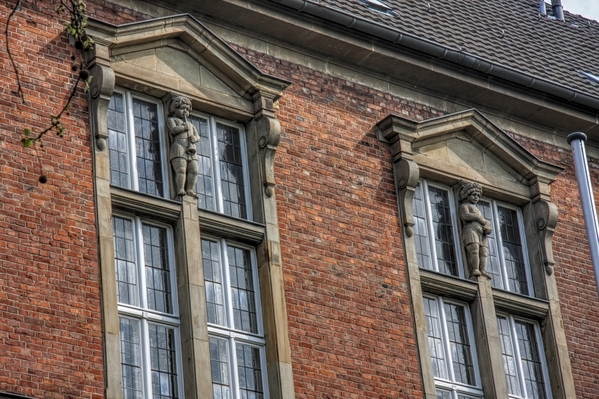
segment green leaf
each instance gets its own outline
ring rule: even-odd
[[[24,134],[27,138],[31,133],[31,130],[29,128],[25,128],[24,130]]]
[[[22,146],[25,148],[30,148],[33,142],[31,139],[27,138],[22,138],[21,140]]]

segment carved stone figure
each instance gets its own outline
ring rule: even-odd
[[[198,197],[194,190],[197,179],[198,169],[198,160],[197,160],[195,143],[199,141],[200,137],[196,128],[192,123],[187,120],[192,109],[191,101],[187,98],[182,96],[174,96],[170,103],[169,110],[169,117],[167,120],[167,127],[171,141],[169,155],[169,159],[174,172],[175,191],[177,196],[182,196],[186,194],[196,198]]]
[[[458,211],[463,226],[462,233],[462,241],[465,247],[467,254],[467,262],[470,268],[472,276],[478,276],[482,275],[489,278],[491,277],[485,272],[487,264],[488,254],[488,241],[487,236],[492,233],[492,227],[488,220],[486,220],[476,205],[482,194],[482,188],[479,184],[471,182],[462,182],[459,191],[459,197],[460,203]]]

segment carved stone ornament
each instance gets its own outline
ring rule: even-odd
[[[482,194],[482,187],[478,184],[473,182],[461,181],[459,188],[459,198],[460,204],[458,209],[458,213],[462,224],[462,241],[467,254],[467,260],[472,276],[483,276],[491,278],[486,272],[488,256],[488,237],[492,232],[492,227],[489,221],[485,219],[481,212],[476,205]]]
[[[192,107],[191,101],[186,97],[180,96],[174,96],[171,100],[169,106],[169,116],[166,122],[168,132],[170,139],[169,160],[173,169],[174,176],[175,194],[178,197],[189,195],[197,199],[198,197],[194,190],[196,184],[198,171],[198,161],[196,153],[196,143],[201,139],[195,126],[188,120]]]

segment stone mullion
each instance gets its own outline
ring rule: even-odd
[[[186,399],[212,399],[212,386],[208,332],[204,276],[202,260],[199,215],[196,199],[190,196],[182,196],[182,213],[177,224],[175,234],[175,240],[177,264],[177,281],[180,317],[181,323],[180,327],[185,395]]]
[[[493,293],[490,279],[484,276],[478,276],[478,292],[476,297],[471,305],[471,312],[473,321],[475,341],[478,355],[478,361],[482,385],[486,399],[503,399],[508,397],[508,389],[503,362],[501,341],[499,335],[495,305],[493,299]]]

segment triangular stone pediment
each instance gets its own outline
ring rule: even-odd
[[[406,158],[414,161],[427,173],[448,178],[453,181],[466,179],[478,182],[488,187],[510,188],[515,192],[523,192],[518,186],[529,187],[539,181],[549,184],[562,169],[538,159],[477,110],[467,110],[456,113],[420,122],[411,121],[402,117],[391,115],[378,124],[380,137],[393,144],[395,158]]]
[[[96,42],[96,46],[105,49],[111,67],[115,72],[119,84],[157,96],[170,92],[183,93],[200,101],[205,101],[218,106],[231,108],[243,113],[252,113],[257,92],[275,101],[289,83],[262,73],[192,16],[185,14],[116,26],[95,20],[89,20],[88,32]]]

